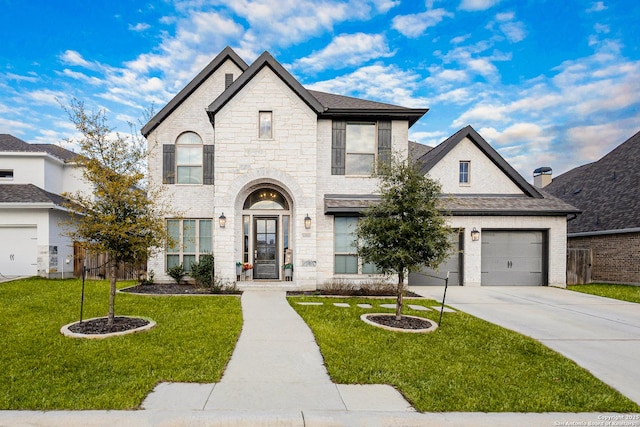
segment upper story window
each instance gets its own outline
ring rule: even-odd
[[[272,111],[259,111],[259,139],[272,139],[273,136],[272,131],[272,120],[273,116]]]
[[[179,136],[176,143],[177,184],[203,184],[203,147],[202,140],[199,135],[193,132],[185,132]]]
[[[0,180],[13,180],[14,176],[14,171],[5,169],[6,170],[0,170]]]
[[[371,175],[374,171],[376,156],[376,123],[347,123],[346,128],[345,155],[346,153],[345,166],[346,168],[345,175]]]
[[[459,164],[459,184],[464,185],[469,185],[470,183],[470,161],[460,161]]]

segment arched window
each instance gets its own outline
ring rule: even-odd
[[[176,139],[176,152],[177,184],[203,184],[203,147],[202,140],[199,135],[194,132],[184,132]]]
[[[250,209],[255,210],[259,209],[270,210],[288,210],[289,208],[286,200],[282,194],[276,190],[268,188],[264,188],[255,191],[250,194],[245,201],[243,209]]]

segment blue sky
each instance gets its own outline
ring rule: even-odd
[[[67,105],[74,96],[91,108],[105,108],[112,127],[128,133],[127,120],[137,124],[152,105],[159,110],[228,44],[249,64],[266,49],[307,88],[430,110],[410,131],[410,139],[434,146],[469,123],[529,181],[536,166],[552,166],[555,175],[601,157],[640,129],[640,2],[633,0],[604,1],[554,0],[342,0],[163,0],[149,2],[130,0],[0,0],[0,133],[9,133],[31,143],[60,143],[76,134],[60,104]]]

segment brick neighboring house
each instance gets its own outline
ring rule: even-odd
[[[171,266],[182,264],[187,269],[204,254],[214,253],[216,274],[226,282],[238,278],[237,262],[253,265],[241,287],[284,287],[296,289],[314,289],[335,280],[359,283],[381,279],[374,266],[363,263],[354,251],[354,229],[365,208],[377,200],[377,181],[370,176],[376,161],[387,159],[391,151],[409,156],[408,129],[427,112],[427,108],[409,108],[310,90],[303,86],[266,51],[249,66],[230,47],[225,49],[141,129],[154,153],[149,160],[150,181],[164,184],[170,203],[183,215],[167,219],[168,230],[180,244],[166,248],[147,262],[157,281],[172,281],[166,273]],[[444,192],[452,196],[452,204],[445,207],[452,212],[451,225],[462,230],[455,240],[459,251],[447,262],[456,272],[455,284],[474,286],[516,284],[565,286],[566,218],[575,208],[532,187],[470,127],[466,127],[434,149],[413,144],[412,156],[421,158],[424,173],[441,181]],[[285,266],[293,263],[293,280],[287,281]]]
[[[591,279],[595,282],[608,282],[640,284],[640,170],[637,165],[640,160],[640,131],[598,161],[575,168],[555,178],[544,190],[579,208],[582,212],[577,218],[568,222],[568,248],[590,249],[592,254]]]

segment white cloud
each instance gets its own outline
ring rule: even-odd
[[[472,34],[466,34],[464,35],[455,37],[449,41],[453,44],[458,44],[462,43],[472,36],[470,35]]]
[[[358,66],[371,60],[383,57],[391,57],[395,53],[390,51],[384,36],[359,33],[354,34],[347,34],[338,36],[332,40],[330,44],[320,51],[304,58],[299,59],[294,63],[294,67],[314,71],[326,69],[337,69],[352,66]]]
[[[134,25],[132,25],[130,24],[128,28],[129,28],[129,30],[137,32],[141,32],[146,30],[150,28],[150,25],[146,23],[138,23]]]
[[[59,57],[63,62],[70,65],[83,67],[89,69],[96,69],[96,64],[85,60],[79,52],[72,50],[67,50]]]
[[[40,79],[36,76],[30,76],[20,75],[12,73],[5,73],[1,75],[3,76],[8,80],[20,81],[24,81],[34,83],[38,81]]]
[[[586,9],[587,12],[599,12],[604,10],[608,8],[605,6],[603,1],[597,1],[599,2],[594,2],[590,8]]]
[[[458,9],[468,11],[480,11],[488,9],[492,7],[497,4],[501,0],[462,0],[461,4],[459,5]]]
[[[392,27],[407,37],[414,38],[423,34],[427,28],[435,26],[439,23],[446,17],[453,17],[453,14],[448,12],[442,8],[428,10],[422,13],[406,15],[395,16],[392,22]]]
[[[47,89],[39,90],[25,93],[25,96],[36,104],[41,105],[49,105],[59,107],[60,103],[64,105],[67,103],[68,95],[67,93],[60,91],[55,91]]]

